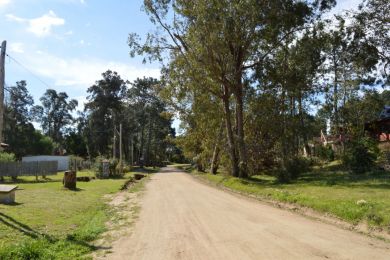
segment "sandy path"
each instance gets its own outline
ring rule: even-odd
[[[133,259],[137,260],[172,259],[323,259],[390,259],[390,244],[303,217],[299,215],[251,200],[247,200],[197,182],[192,177],[171,168],[164,168],[162,172],[155,175],[147,185],[147,189],[143,199],[140,217],[131,236],[122,238],[115,243],[112,250],[113,254],[107,255],[108,259]]]

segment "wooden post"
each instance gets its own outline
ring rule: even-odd
[[[4,104],[4,95],[5,75],[5,65],[6,45],[6,41],[3,41],[1,46],[0,63],[0,143],[3,142],[3,122]],[[0,152],[2,149],[0,145],[0,147]]]

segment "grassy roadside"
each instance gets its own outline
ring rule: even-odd
[[[134,172],[126,174],[125,178],[117,179],[94,180],[90,182],[78,182],[78,191],[70,191],[62,188],[62,173],[37,183],[34,179],[29,177],[21,178],[18,182],[19,189],[16,194],[16,205],[0,205],[0,259],[68,259],[89,258],[85,256],[98,248],[90,243],[106,230],[105,224],[112,213],[106,203],[105,195],[118,192],[126,181]],[[92,176],[93,172],[79,172],[77,176]],[[134,185],[129,190],[135,192],[140,189],[139,185]]]
[[[220,174],[215,175],[204,173],[191,172],[197,176],[219,186],[225,187],[238,192],[251,195],[265,199],[288,203],[310,208],[322,213],[330,214],[348,222],[352,224],[367,223],[370,228],[374,227],[390,234],[390,174],[386,173],[357,176],[352,176],[346,172],[339,169],[333,165],[328,166],[330,167],[318,168],[300,177],[297,181],[287,184],[279,184],[274,177],[262,175],[253,176],[248,179],[240,179]]]

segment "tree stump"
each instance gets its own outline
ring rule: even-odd
[[[77,180],[76,176],[76,172],[74,171],[65,171],[63,180],[63,184],[65,188],[72,189],[76,189],[76,180]]]

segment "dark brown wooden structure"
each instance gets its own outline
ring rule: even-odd
[[[380,119],[366,123],[364,128],[367,133],[373,138],[374,138],[379,141],[382,142],[390,141],[390,118],[382,118],[384,119]]]

